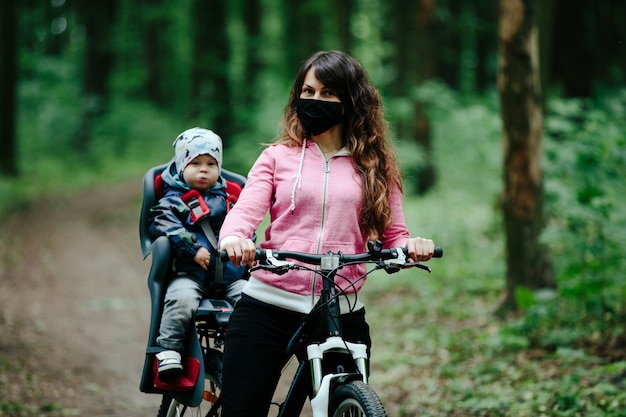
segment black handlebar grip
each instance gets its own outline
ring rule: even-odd
[[[439,247],[435,247],[433,257],[436,258],[442,258],[443,256],[443,248]]]

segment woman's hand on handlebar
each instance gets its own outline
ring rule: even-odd
[[[244,265],[250,267],[254,266],[256,263],[255,259],[256,249],[255,243],[250,239],[238,239],[222,245],[221,249],[227,252],[230,262],[237,267]]]
[[[430,239],[418,237],[414,238],[410,238],[407,242],[406,247],[407,247],[410,260],[414,262],[422,262],[427,261],[433,257],[435,250],[435,246],[434,242]]]

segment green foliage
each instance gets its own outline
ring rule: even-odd
[[[430,260],[431,275],[414,270],[369,278],[364,296],[374,337],[372,382],[392,416],[604,416],[623,417],[626,406],[626,359],[624,355],[624,309],[623,267],[624,201],[624,148],[623,92],[608,97],[590,107],[575,101],[561,100],[551,103],[546,116],[545,169],[548,217],[545,239],[558,277],[559,289],[535,291],[520,288],[515,295],[523,311],[503,321],[493,316],[504,281],[503,240],[497,200],[500,192],[501,148],[497,108],[491,98],[461,99],[440,85],[430,84],[420,91],[428,106],[435,132],[435,156],[440,178],[437,189],[423,198],[409,197],[405,201],[407,220],[414,235],[430,236],[445,249],[443,260]],[[564,132],[559,138],[554,135],[555,126]],[[586,192],[590,184],[595,192]]]
[[[22,81],[19,91],[20,101],[18,131],[19,140],[18,159],[21,175],[15,180],[0,179],[0,211],[19,208],[42,193],[51,195],[71,192],[78,187],[88,187],[97,183],[108,182],[141,175],[149,167],[169,160],[173,152],[171,145],[177,134],[188,126],[143,102],[120,98],[114,101],[109,112],[97,122],[86,154],[76,150],[75,142],[80,123],[80,107],[79,92],[74,79],[76,70],[66,60],[50,59],[42,62],[33,78]]]
[[[525,334],[532,346],[552,349],[585,347],[590,352],[613,358],[610,352],[626,342],[626,280],[622,272],[626,269],[625,251],[626,247],[626,182],[626,122],[623,117],[626,107],[626,93],[622,92],[596,100],[564,100],[555,98],[549,101],[547,108],[545,149],[546,200],[549,211],[547,226],[543,237],[558,273],[559,292],[545,300],[526,293],[523,298],[526,314],[517,325],[520,334]]]

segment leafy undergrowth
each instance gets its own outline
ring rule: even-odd
[[[492,310],[497,301],[495,292],[488,290],[481,292],[463,291],[451,278],[437,276],[434,263],[431,277],[416,276],[417,272],[402,272],[403,277],[375,278],[370,280],[365,296],[368,307],[368,317],[374,338],[371,382],[383,401],[390,416],[483,416],[488,417],[511,416],[522,417],[555,416],[626,416],[626,358],[614,361],[594,355],[583,348],[559,348],[555,350],[529,347],[527,337],[509,331],[510,322],[497,319]]]

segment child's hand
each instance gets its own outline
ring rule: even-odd
[[[204,270],[208,270],[208,268],[210,264],[210,260],[211,256],[209,251],[205,248],[203,247],[199,249],[194,257],[194,261],[200,265]]]

